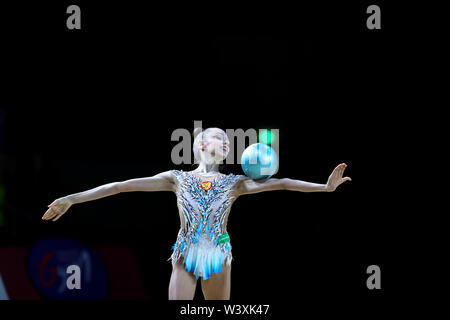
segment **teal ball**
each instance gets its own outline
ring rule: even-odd
[[[256,180],[269,178],[277,173],[279,164],[278,160],[278,156],[273,148],[266,144],[260,143],[255,143],[246,148],[243,153],[241,157],[241,166],[243,171],[246,176],[252,179]]]

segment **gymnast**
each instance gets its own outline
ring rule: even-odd
[[[333,170],[326,184],[319,184],[285,178],[270,178],[256,181],[244,175],[226,174],[219,173],[219,165],[227,157],[229,150],[229,140],[225,132],[218,128],[209,128],[203,131],[197,127],[193,147],[194,157],[198,167],[192,171],[172,170],[160,173],[150,177],[134,179],[106,184],[87,191],[73,194],[57,199],[50,204],[42,219],[57,221],[74,204],[91,201],[124,192],[147,191],[170,191],[176,194],[178,208],[181,226],[170,258],[172,265],[172,272],[169,284],[169,300],[193,300],[197,283],[200,276],[203,295],[206,300],[230,300],[232,248],[227,229],[227,222],[232,204],[239,196],[274,190],[285,190],[305,192],[333,192],[341,184],[352,179],[342,176],[347,164],[340,164]]]

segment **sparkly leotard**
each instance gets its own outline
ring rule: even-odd
[[[219,174],[213,179],[201,177],[195,173],[176,170],[171,170],[175,178],[177,202],[182,220],[176,243],[172,246],[173,252],[169,260],[176,262],[183,256],[186,270],[195,274],[197,278],[201,276],[206,280],[213,274],[222,272],[222,265],[225,261],[228,266],[232,261],[231,246],[226,229],[229,212],[232,204],[236,198],[232,189],[235,184],[243,175]]]

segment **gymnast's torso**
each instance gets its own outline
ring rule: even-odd
[[[184,265],[186,270],[195,274],[197,278],[201,276],[205,280],[215,273],[222,272],[222,263],[230,264],[232,259],[231,244],[226,228],[231,205],[236,199],[235,187],[238,181],[245,176],[239,175],[218,173],[214,175],[202,174],[190,171],[172,170],[171,172],[174,177],[175,189],[181,224],[177,239],[172,248],[173,252],[170,259],[175,262],[184,258]]]

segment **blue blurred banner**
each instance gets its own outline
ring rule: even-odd
[[[145,300],[147,296],[133,251],[128,248],[92,248],[73,239],[65,238],[50,238],[35,243],[30,249],[22,247],[8,247],[0,248],[0,299],[21,300],[39,300],[43,299],[58,300]],[[70,288],[67,284],[68,280],[73,274],[68,267],[78,265],[81,277],[81,289]]]
[[[109,280],[105,266],[95,252],[85,245],[77,241],[66,238],[50,238],[37,243],[31,249],[28,258],[29,270],[34,284],[42,294],[48,298],[59,300],[70,300],[74,299],[91,300],[105,298],[107,293]],[[73,266],[80,270],[78,274],[80,279],[81,285],[79,289],[71,288],[67,283],[72,272],[70,267]]]
[[[9,298],[4,285],[3,282],[1,274],[0,275],[0,300],[9,300]]]

